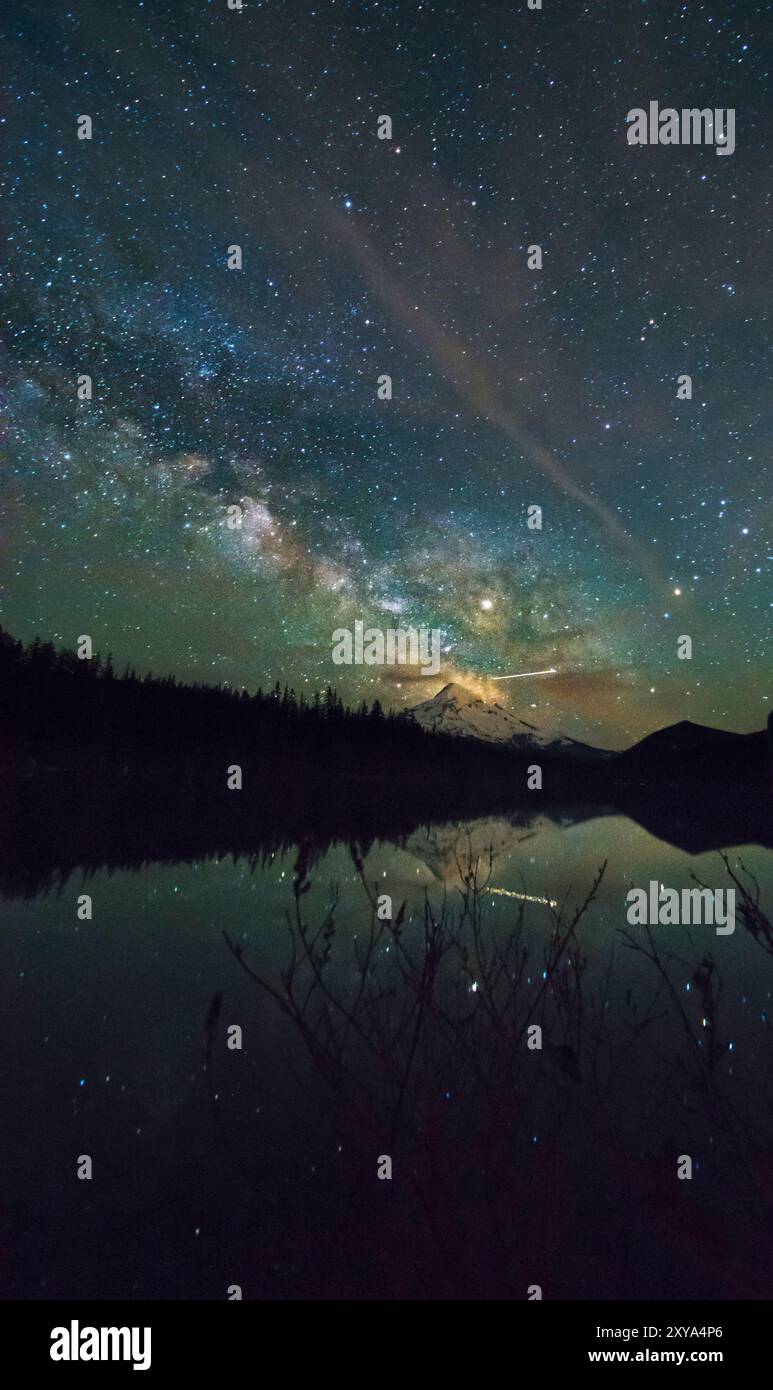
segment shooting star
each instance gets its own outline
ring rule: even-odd
[[[497,681],[516,679],[556,674],[558,673],[558,668],[547,668],[549,669],[537,671],[498,676],[492,676],[488,678]]]
[[[489,893],[519,900],[519,901],[535,903],[548,906],[552,908],[558,907],[558,901],[545,897],[520,893],[505,889],[495,887],[488,890]]]

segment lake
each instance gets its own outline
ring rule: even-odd
[[[380,1298],[560,1298],[770,1298],[773,1292],[769,1231],[773,1205],[771,985],[773,942],[754,904],[753,874],[762,912],[773,908],[773,853],[758,844],[728,848],[729,866],[753,892],[731,935],[718,936],[712,926],[628,926],[625,899],[631,885],[733,887],[718,851],[688,854],[623,815],[589,808],[418,827],[399,841],[259,852],[251,859],[215,858],[74,871],[59,889],[2,901],[5,982],[1,1025],[8,1078],[3,1097],[2,1293],[6,1298],[202,1298]],[[586,911],[572,924],[605,860],[606,870]],[[78,918],[80,896],[91,897],[92,918]],[[91,1179],[78,1178],[84,1156],[91,1158]]]

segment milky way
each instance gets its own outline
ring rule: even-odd
[[[760,728],[768,712],[773,507],[769,479],[768,236],[770,26],[764,4],[621,0],[583,5],[368,3],[245,3],[240,13],[221,0],[86,0],[69,6],[17,5],[8,16],[2,127],[7,173],[2,233],[3,435],[0,621],[16,635],[73,644],[82,632],[120,665],[257,688],[283,681],[307,692],[331,682],[352,702],[376,696],[394,707],[418,702],[452,679],[575,734],[619,746],[671,719],[689,717],[738,729]],[[332,666],[331,634],[359,619],[377,626],[420,625],[442,631],[443,671],[429,682],[416,671]],[[721,160],[712,147],[627,145],[626,112],[649,102],[736,110],[736,152]],[[510,684],[492,678],[556,667],[556,676]],[[677,659],[679,635],[692,635],[693,660]],[[693,399],[677,399],[677,379],[692,375]],[[77,399],[79,375],[92,376],[93,399]],[[77,139],[80,115],[92,117],[93,139]],[[542,507],[542,530],[527,528],[528,507]],[[228,270],[230,246],[242,247],[243,269]],[[392,400],[378,398],[381,375],[392,377]],[[376,136],[382,114],[392,118],[392,139]],[[543,250],[542,269],[529,268],[531,245]]]

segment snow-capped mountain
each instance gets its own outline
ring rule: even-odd
[[[407,712],[423,728],[429,731],[509,745],[528,753],[539,752],[551,755],[567,755],[579,758],[602,758],[612,756],[558,732],[548,732],[541,730],[535,725],[514,715],[498,703],[487,703],[458,684],[450,683],[433,696]]]

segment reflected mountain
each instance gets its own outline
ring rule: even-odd
[[[561,808],[550,808],[543,813],[531,808],[503,817],[483,817],[470,822],[448,822],[422,825],[403,840],[401,847],[428,868],[431,878],[441,884],[457,884],[460,878],[460,865],[469,861],[496,862],[518,850],[524,845],[538,841],[545,831],[575,825],[617,812],[594,806],[574,806]]]
[[[611,787],[604,801],[590,799],[596,787],[588,786],[589,800],[555,799],[543,791],[522,792],[519,805],[497,795],[488,815],[485,796],[448,798],[446,810],[386,795],[370,798],[368,789],[330,783],[324,794],[312,787],[307,799],[298,785],[239,799],[207,776],[200,780],[182,777],[172,767],[133,777],[120,769],[103,768],[90,775],[73,770],[33,768],[5,787],[10,815],[0,824],[0,892],[5,896],[31,896],[62,884],[79,868],[90,874],[103,868],[138,870],[152,863],[185,863],[228,856],[258,864],[301,843],[317,858],[337,844],[357,844],[365,851],[376,843],[394,844],[418,854],[439,881],[452,877],[460,834],[483,854],[492,845],[497,853],[513,849],[548,826],[564,828],[623,814],[657,838],[692,855],[746,844],[773,848],[773,819],[769,797],[748,795],[744,788],[701,797],[684,793],[666,798],[645,788]],[[604,853],[604,831],[600,823],[597,844]]]

